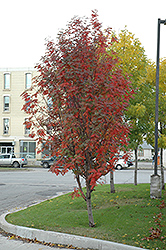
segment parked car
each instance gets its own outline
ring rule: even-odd
[[[133,162],[130,158],[127,162],[128,166],[129,167],[133,165]]]
[[[132,161],[130,160],[127,161],[122,158],[121,158],[116,162],[115,167],[116,169],[120,170],[124,168],[131,167],[129,166],[133,165]],[[41,160],[41,164],[43,167],[44,168],[48,168],[54,164],[56,162],[57,158],[55,155],[54,157],[52,157],[48,159]]]
[[[115,167],[116,169],[120,170],[124,168],[127,168],[133,165],[132,161],[130,160],[126,161],[125,159],[121,158],[116,162]]]
[[[19,158],[16,158],[14,154],[1,154],[0,157],[0,166],[12,166],[16,168],[17,167],[24,167],[22,166],[27,165],[27,159],[23,157]]]
[[[45,159],[41,160],[41,164],[43,168],[48,168],[55,163],[55,162],[57,158],[55,155],[54,157],[48,158],[50,159]]]

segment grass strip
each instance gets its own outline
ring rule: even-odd
[[[150,199],[150,184],[140,184],[136,186],[132,184],[115,184],[116,193],[110,194],[110,185],[97,186],[95,191],[92,194],[92,198],[93,214],[96,225],[94,228],[89,228],[88,223],[88,217],[86,208],[86,204],[82,198],[76,198],[72,199],[68,194],[46,201],[21,211],[10,214],[6,217],[8,222],[17,225],[40,229],[84,236],[105,240],[112,241],[153,250],[161,249],[165,249],[166,237],[166,214],[164,202],[166,203],[166,191],[162,190],[162,199]],[[155,230],[159,228],[161,233],[155,238],[155,232],[151,233],[149,232],[150,228]],[[154,237],[150,237],[152,234]]]

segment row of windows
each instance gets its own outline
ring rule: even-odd
[[[3,134],[5,135],[9,135],[10,131],[10,119],[8,118],[3,118]],[[25,125],[25,130],[24,131],[25,135],[29,135],[30,133],[30,128]],[[25,118],[25,123],[28,119],[29,118]]]
[[[21,153],[17,154],[17,158],[18,157],[35,158],[36,156],[36,142],[32,141],[20,141],[20,152]],[[0,154],[12,154],[10,153],[14,154],[14,146],[11,145],[11,146],[0,145]]]
[[[11,81],[11,77],[10,73],[4,73],[4,89],[10,89]],[[32,78],[32,74],[30,73],[25,73],[25,88],[27,89],[31,87]]]

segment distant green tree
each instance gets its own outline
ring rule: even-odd
[[[138,38],[135,38],[135,35],[128,31],[126,27],[117,35],[118,41],[114,43],[113,47],[115,52],[118,53],[119,58],[120,58],[119,62],[119,66],[122,66],[124,74],[129,77],[132,83],[132,86],[135,91],[134,98],[130,99],[130,106],[126,113],[126,117],[130,123],[132,127],[129,137],[130,139],[130,148],[135,151],[135,173],[134,184],[137,185],[137,152],[139,144],[142,143],[144,137],[146,133],[147,125],[146,127],[147,118],[146,120],[147,115],[146,108],[143,102],[142,97],[144,100],[145,96],[141,94],[140,96],[140,88],[142,91],[142,84],[144,83],[144,79],[146,75],[146,68],[148,63],[146,58],[145,51]]]

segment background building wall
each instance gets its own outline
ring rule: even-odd
[[[14,152],[17,156],[27,156],[28,159],[40,158],[40,155],[36,155],[36,149],[34,153],[30,152],[34,147],[35,140],[29,137],[29,134],[25,134],[25,128],[24,121],[28,116],[22,109],[24,102],[22,99],[21,94],[26,89],[26,75],[27,73],[31,74],[32,79],[37,73],[33,68],[0,68],[0,153],[4,153],[5,149],[5,145],[10,151],[10,147],[13,148]],[[10,74],[10,88],[4,89],[4,74]],[[9,119],[9,130],[7,134],[4,134],[4,120],[5,118]],[[4,96],[9,96],[9,110],[4,110]]]

